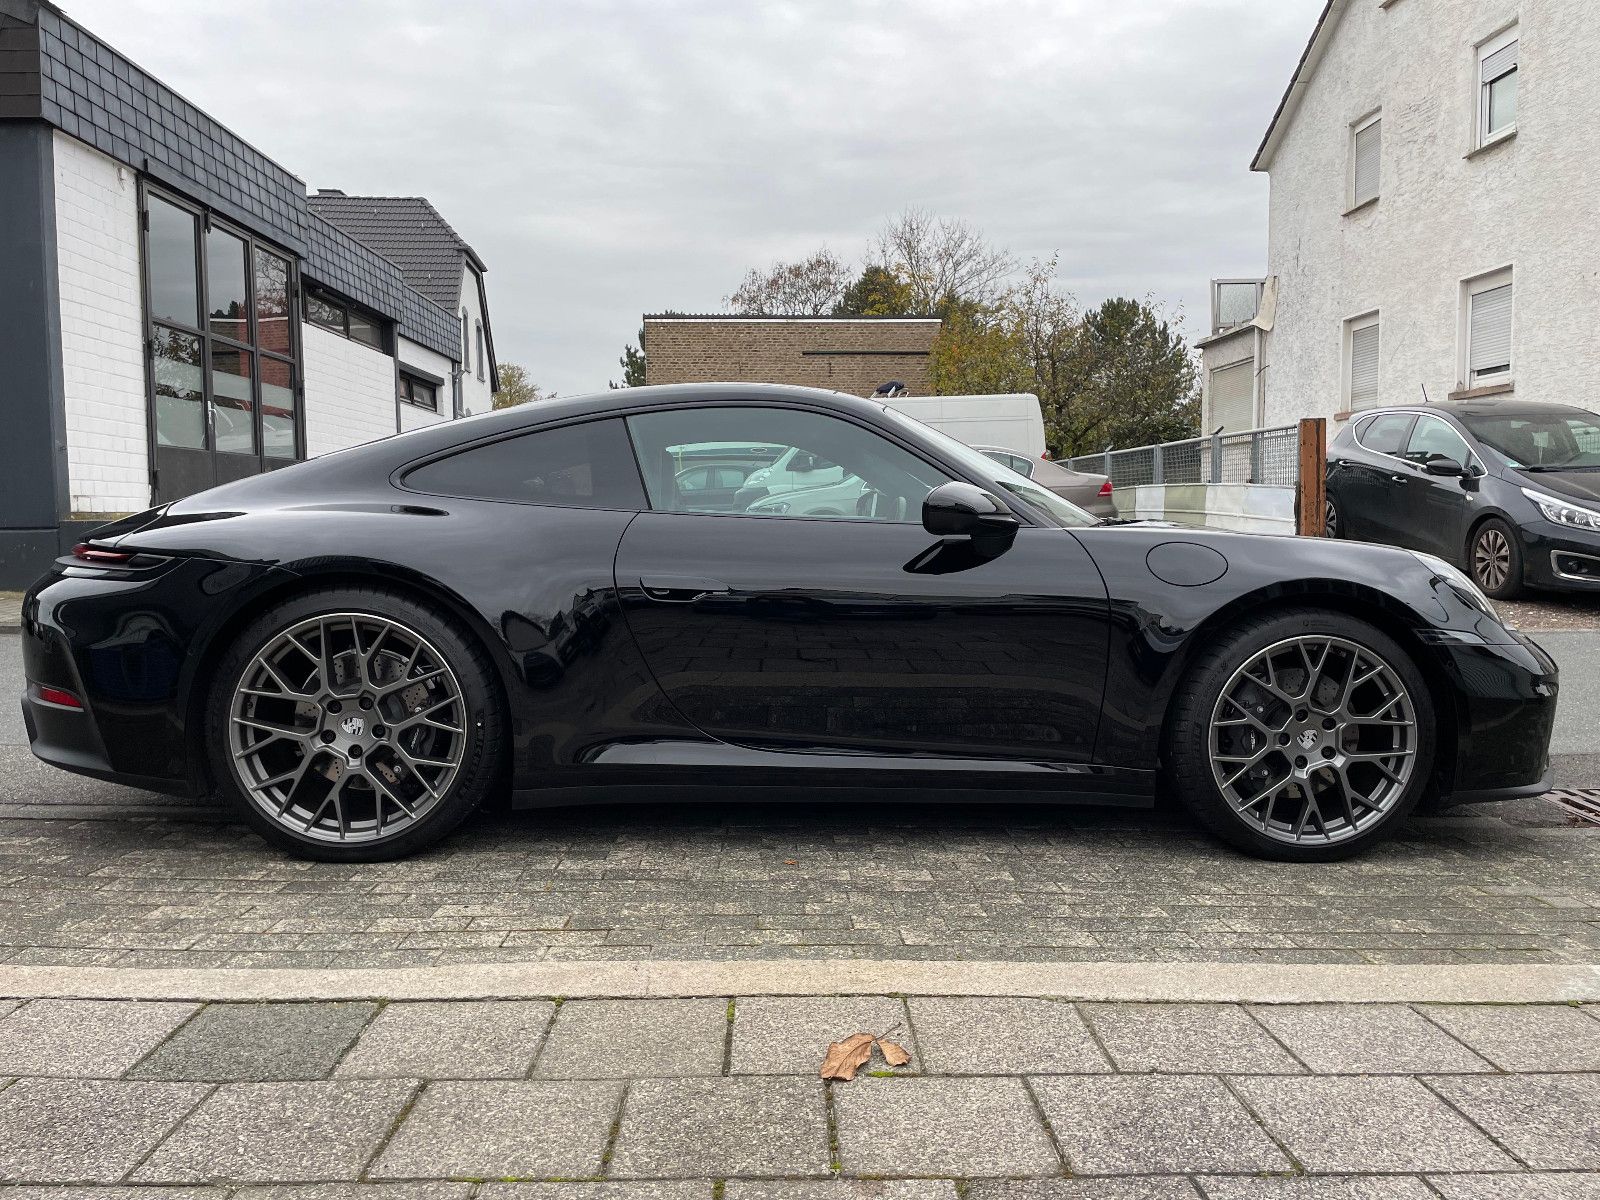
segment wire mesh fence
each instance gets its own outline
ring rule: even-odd
[[[1227,483],[1295,487],[1298,482],[1298,426],[1291,425],[1146,446],[1073,457],[1066,462],[1072,469],[1107,475],[1117,489],[1141,485],[1191,483]]]

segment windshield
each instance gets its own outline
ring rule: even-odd
[[[1558,469],[1600,468],[1600,418],[1578,410],[1565,411],[1489,413],[1476,415],[1462,414],[1460,419],[1478,439],[1503,455],[1515,469]]]
[[[919,436],[935,443],[943,452],[970,472],[995,487],[1008,491],[1041,512],[1054,524],[1068,528],[1100,524],[1098,518],[995,461],[982,452],[968,446],[948,435],[894,409],[885,407],[884,412],[894,421],[912,427]]]

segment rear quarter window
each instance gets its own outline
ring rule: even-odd
[[[647,507],[643,488],[630,443],[621,420],[615,418],[532,432],[469,448],[414,469],[402,480],[407,488],[435,494],[537,505],[643,511]]]

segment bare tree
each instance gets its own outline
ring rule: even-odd
[[[831,312],[853,279],[852,269],[825,246],[805,258],[791,263],[779,261],[766,270],[751,268],[736,292],[724,299],[724,304],[734,312],[746,315],[801,316],[820,316]]]
[[[988,305],[997,299],[1007,278],[1017,267],[1015,258],[1008,252],[991,246],[977,229],[962,219],[936,218],[926,211],[912,207],[887,222],[873,243],[872,262],[907,283],[916,312],[945,313],[955,304]]]

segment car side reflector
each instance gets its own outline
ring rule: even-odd
[[[35,691],[38,699],[44,702],[62,707],[82,710],[83,702],[74,694],[64,690],[43,685],[36,685]]]

